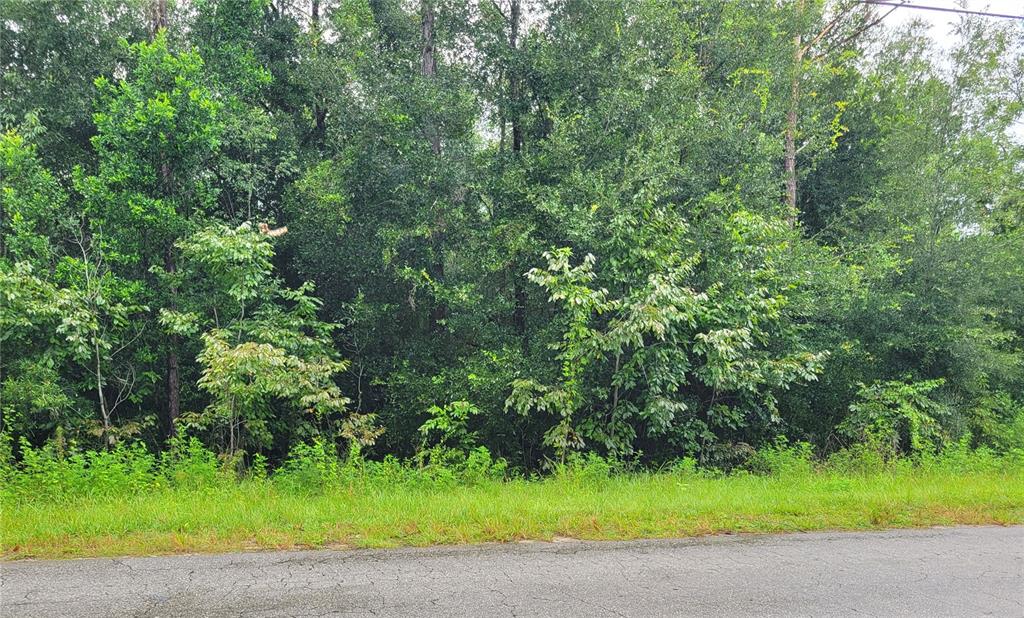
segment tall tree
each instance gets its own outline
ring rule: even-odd
[[[216,193],[209,165],[218,150],[222,129],[219,119],[220,104],[205,86],[202,60],[193,53],[172,53],[168,48],[166,35],[160,31],[152,43],[138,43],[131,48],[134,63],[127,77],[115,83],[102,77],[97,81],[100,94],[96,115],[97,135],[93,140],[99,159],[98,174],[80,179],[78,185],[85,198],[85,212],[89,216],[94,234],[110,245],[118,256],[120,271],[133,279],[145,280],[149,291],[148,306],[174,308],[178,302],[180,279],[177,273],[176,241],[215,211]],[[173,332],[163,342],[166,427],[171,432],[181,410],[180,340]]]
[[[0,68],[0,123],[5,129],[20,126],[28,130],[43,129],[34,139],[39,145],[39,156],[60,182],[68,184],[73,166],[92,164],[90,139],[96,130],[92,121],[93,99],[97,95],[93,79],[98,76],[112,77],[123,65],[126,56],[118,40],[133,42],[144,40],[146,35],[146,5],[153,0],[1,0],[0,6]]]

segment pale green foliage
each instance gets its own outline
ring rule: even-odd
[[[1017,448],[1024,448],[1024,404],[1005,392],[997,392],[983,398],[970,412],[967,418],[968,425],[967,432],[981,444],[989,445],[996,448],[1002,453]]]
[[[589,255],[580,266],[569,267],[569,249],[545,254],[549,268],[531,270],[527,276],[549,292],[549,300],[563,305],[564,335],[556,348],[561,366],[560,383],[551,387],[526,378],[514,381],[507,407],[524,414],[533,410],[558,414],[561,420],[544,435],[547,444],[554,447],[561,462],[568,449],[582,447],[585,434],[602,441],[611,452],[630,453],[634,437],[628,426],[589,419],[583,432],[573,426],[573,414],[585,406],[606,411],[614,419],[635,416],[645,420],[650,435],[677,434],[690,450],[700,441],[713,440],[715,430],[735,431],[750,425],[778,423],[776,393],[794,383],[814,380],[826,355],[797,349],[779,354],[772,348],[793,336],[785,330],[783,309],[789,292],[776,267],[786,246],[777,240],[785,233],[763,217],[738,209],[724,223],[722,244],[717,246],[726,259],[711,261],[696,253],[684,258],[668,246],[643,258],[652,270],[641,283],[628,287],[621,298],[610,299],[607,290],[593,288],[595,258]],[[731,268],[734,274],[702,291],[695,290],[698,268]],[[609,381],[594,390],[584,390],[581,379],[591,366]],[[693,392],[707,392],[711,401],[700,402]],[[684,237],[688,226],[677,221]],[[604,313],[608,319],[596,324]]]
[[[131,304],[126,295],[125,284],[106,268],[102,262],[93,258],[87,251],[84,259],[66,257],[58,268],[71,285],[57,291],[54,301],[61,318],[55,332],[63,336],[76,360],[87,364],[97,350],[103,355],[108,355],[135,330],[132,326],[131,319],[148,310],[144,305]]]
[[[249,341],[231,345],[231,331],[216,329],[203,335],[204,349],[197,358],[204,370],[198,385],[213,396],[213,401],[206,412],[215,418],[209,420],[236,425],[240,422],[257,447],[268,447],[272,436],[265,421],[258,417],[257,410],[267,406],[275,399],[283,400],[313,415],[318,420],[331,414],[344,412],[349,401],[332,381],[334,375],[345,368],[346,363],[317,357],[303,359],[271,344]]]
[[[48,431],[65,426],[68,412],[73,409],[75,403],[71,395],[63,386],[59,368],[52,357],[19,359],[9,363],[8,371],[0,385],[0,413],[4,417],[0,433],[26,435],[33,428],[43,428]]]
[[[339,484],[346,469],[345,462],[340,461],[332,446],[319,439],[315,439],[310,443],[300,442],[293,447],[273,480],[284,487],[299,491],[320,492]]]
[[[56,291],[49,273],[55,257],[50,237],[56,232],[58,218],[62,213],[66,196],[51,174],[39,163],[34,146],[13,130],[0,134],[0,345],[26,344],[33,330],[57,317],[59,313],[53,302]]]
[[[544,434],[544,444],[554,448],[560,462],[564,463],[567,453],[583,446],[583,440],[573,426],[573,415],[583,403],[581,379],[590,364],[602,355],[601,334],[590,326],[592,318],[614,307],[607,299],[607,289],[592,290],[589,285],[595,277],[593,267],[596,258],[589,253],[578,266],[572,267],[569,263],[572,253],[569,247],[543,253],[548,263],[546,270],[532,269],[526,277],[549,292],[549,301],[561,303],[564,307],[566,326],[560,343],[552,345],[561,364],[560,380],[557,386],[545,386],[530,380],[517,380],[512,382],[512,392],[506,403],[507,407],[525,415],[533,410],[558,415],[559,421]]]
[[[108,227],[109,241],[122,252],[140,254],[161,265],[168,246],[183,235],[193,217],[208,214],[215,194],[208,166],[216,154],[223,129],[219,116],[221,105],[205,83],[202,59],[193,52],[174,53],[169,48],[165,33],[160,33],[152,43],[135,44],[129,47],[134,63],[130,77],[115,82],[103,77],[97,79],[98,101],[94,118],[97,134],[92,140],[99,162],[98,175],[78,178],[79,189],[87,196],[86,212],[94,219],[93,226],[119,226],[116,234]]]
[[[226,430],[229,453],[248,445],[257,449],[269,448],[276,430],[271,425],[275,405],[292,410],[285,416],[305,427],[307,436],[326,432],[328,438],[342,437],[367,445],[380,433],[369,424],[370,419],[346,413],[350,400],[343,396],[334,379],[349,363],[335,359],[329,338],[334,325],[322,323],[315,317],[321,303],[309,295],[311,285],[292,290],[282,287],[272,276],[272,249],[269,238],[256,232],[247,222],[237,227],[217,226],[206,228],[178,243],[189,269],[208,278],[216,293],[223,294],[235,304],[235,311],[226,311],[222,304],[211,329],[201,335],[203,347],[197,358],[203,372],[197,384],[213,398],[203,414],[187,416],[184,422],[197,428]],[[170,326],[194,322],[167,312],[161,319]]]
[[[17,467],[9,470],[2,497],[22,501],[40,501],[67,503],[84,498],[117,496],[121,498],[172,488],[193,492],[217,490],[234,480],[213,452],[207,449],[195,438],[187,439],[171,438],[159,457],[148,451],[142,443],[127,444],[119,443],[106,450],[83,450],[75,444],[55,441],[36,449],[23,439],[19,447],[21,458]]]
[[[943,413],[943,407],[928,395],[944,384],[942,379],[916,382],[889,381],[860,386],[856,401],[850,405],[850,416],[836,428],[839,432],[853,439],[865,441],[883,448],[889,453],[897,453],[906,450],[914,453],[933,450],[942,443],[942,431],[937,420]]]
[[[434,441],[437,445],[468,449],[473,446],[476,438],[468,429],[468,423],[471,417],[481,414],[481,410],[469,402],[463,401],[456,401],[442,406],[431,406],[427,411],[431,417],[420,426],[419,430],[423,437],[423,447],[430,441]]]
[[[207,227],[176,243],[183,253],[201,265],[217,289],[222,290],[236,303],[241,304],[258,297],[266,286],[268,277],[273,268],[271,262],[274,252],[271,244],[247,222],[234,229],[225,226]]]
[[[25,140],[23,136],[13,130],[0,133],[0,260],[45,262],[53,255],[52,239],[58,230],[58,225],[66,198],[65,193],[51,173],[40,164],[35,146]]]
[[[774,445],[769,445],[759,449],[746,465],[754,473],[793,476],[808,475],[815,471],[814,452],[812,445],[806,442],[798,442],[790,445],[784,437],[778,439]]]
[[[135,301],[138,291],[137,287],[119,278],[111,271],[97,248],[80,235],[76,241],[81,257],[64,257],[57,267],[58,277],[66,283],[55,295],[53,300],[61,317],[55,332],[63,337],[71,359],[89,373],[99,401],[100,420],[92,433],[103,438],[108,444],[113,444],[118,437],[130,436],[140,431],[137,421],[115,425],[114,414],[119,406],[131,398],[137,377],[137,370],[123,353],[143,332],[145,323],[140,320],[149,311],[148,307]],[[110,386],[114,387],[112,396],[106,392]]]
[[[40,324],[59,316],[59,312],[52,301],[56,291],[50,283],[35,274],[32,265],[27,262],[18,262],[10,266],[3,264],[0,268],[0,330],[0,343],[10,340]]]
[[[1,229],[0,281],[3,290],[0,305],[0,346],[18,343],[26,349],[12,376],[3,375],[3,395],[24,383],[28,375],[44,381],[10,398],[17,408],[29,403],[50,414],[53,427],[70,428],[59,413],[71,407],[70,390],[92,391],[98,399],[99,417],[87,414],[75,424],[111,444],[116,438],[131,435],[139,431],[139,421],[114,424],[117,407],[132,397],[137,375],[136,368],[126,361],[124,352],[143,329],[136,320],[149,309],[137,301],[138,286],[117,276],[108,265],[105,247],[90,235],[84,223],[73,224],[65,210],[66,195],[53,178],[38,162],[34,148],[13,131],[0,138],[3,184],[3,214],[8,215],[11,229]],[[87,377],[74,389],[62,383],[56,370],[59,364],[79,368]],[[7,412],[17,411],[0,399],[0,408]],[[60,245],[52,241],[61,235]]]
[[[495,459],[487,448],[479,444],[479,435],[469,429],[470,419],[484,412],[468,401],[455,401],[443,406],[431,406],[427,411],[430,416],[420,427],[422,442],[414,458],[420,467],[430,471],[435,478],[471,483],[504,478],[507,471],[507,462],[501,458]]]
[[[48,432],[65,425],[67,411],[72,408],[73,401],[62,375],[62,346],[50,346],[51,333],[61,318],[61,307],[56,300],[62,295],[53,277],[53,268],[56,254],[50,237],[56,232],[66,196],[52,175],[40,164],[34,147],[17,133],[9,131],[0,134],[0,431],[12,431],[24,437],[38,427]]]

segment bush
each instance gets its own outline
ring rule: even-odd
[[[317,494],[347,486],[350,490],[387,491],[396,487],[413,487],[427,490],[504,481],[510,475],[505,459],[496,458],[483,446],[466,451],[442,447],[428,449],[432,456],[404,462],[390,455],[381,461],[364,460],[356,449],[345,460],[338,457],[333,446],[320,440],[294,445],[282,467],[268,475],[265,457],[253,455],[247,476],[235,474],[235,461],[222,462],[196,438],[174,438],[158,460],[140,444],[121,444],[109,450],[81,451],[56,440],[36,449],[22,439],[20,463],[1,466],[4,484],[0,496],[3,500],[57,502],[92,496],[129,496],[166,486],[190,493],[211,490],[242,482],[261,483],[268,480],[283,491]],[[754,453],[743,468],[734,468],[733,475],[756,474],[788,477],[812,475],[818,470],[839,477],[885,474],[906,475],[918,471],[951,475],[982,473],[1024,473],[1024,448],[1011,449],[1001,454],[988,447],[973,448],[970,434],[938,451],[926,450],[911,457],[888,457],[887,449],[872,443],[857,444],[831,455],[823,465],[816,466],[811,445],[805,442],[789,443],[783,439]],[[554,468],[554,481],[574,485],[599,486],[615,475],[625,473],[620,462],[593,453],[575,453]],[[672,475],[707,478],[726,476],[720,469],[701,469],[693,457],[679,459],[670,469]]]
[[[798,442],[790,445],[785,438],[780,437],[775,444],[760,449],[747,461],[746,468],[755,474],[789,476],[805,476],[811,474],[814,470],[813,455],[813,446],[807,442]]]
[[[981,399],[970,412],[969,425],[975,439],[974,444],[990,446],[1000,452],[1008,452],[1017,448],[1024,448],[1024,404],[1015,400],[1005,393],[996,393]]]
[[[480,446],[467,450],[439,445],[418,451],[414,459],[417,482],[435,485],[450,485],[458,483],[475,484],[489,480],[502,480],[507,475],[507,462],[503,459],[494,459],[486,447]]]
[[[849,406],[850,415],[836,427],[839,433],[858,441],[871,443],[884,448],[893,455],[901,453],[919,453],[941,447],[945,437],[937,420],[945,412],[944,408],[931,397],[931,393],[945,382],[940,379],[916,382],[900,381],[875,382],[869,385],[861,384],[855,402]]]
[[[0,492],[7,488],[9,482],[16,470],[15,460],[13,452],[12,437],[9,433],[0,431]]]
[[[156,458],[139,442],[128,446],[119,444],[110,450],[89,451],[77,456],[84,460],[81,481],[85,492],[91,495],[131,495],[151,489],[157,478]]]
[[[670,467],[671,474],[688,477],[697,476],[701,473],[700,472],[697,467],[698,463],[694,457],[683,457],[673,463]]]
[[[500,481],[506,478],[508,471],[507,461],[500,458],[495,460],[486,447],[480,446],[469,452],[461,471],[461,479],[465,482],[473,484],[488,481]]]
[[[868,443],[859,443],[836,452],[829,456],[825,463],[825,469],[830,472],[839,475],[865,476],[879,473],[885,469],[887,464],[886,454],[876,444]]]
[[[169,442],[167,450],[162,453],[160,461],[161,476],[170,486],[191,489],[216,488],[232,480],[232,473],[223,467],[214,453],[208,449],[196,438],[173,437]]]
[[[287,490],[304,492],[319,493],[339,484],[342,468],[341,463],[333,448],[317,438],[310,444],[300,442],[293,446],[283,465],[273,476],[274,481]]]
[[[958,442],[949,444],[937,454],[929,453],[924,454],[918,458],[919,464],[922,469],[952,474],[956,474],[999,471],[1006,463],[1000,459],[993,450],[985,446],[975,449],[971,449],[972,436],[966,433]]]
[[[141,444],[126,445],[121,443],[109,450],[83,452],[75,450],[73,445],[67,451],[61,443],[52,441],[40,448],[34,448],[23,438],[21,444],[21,466],[6,472],[8,492],[13,498],[58,501],[82,496],[103,495],[132,495],[152,488],[157,483],[158,471],[155,457]]]
[[[573,453],[568,455],[564,464],[556,464],[554,468],[556,479],[587,484],[595,484],[603,482],[609,479],[619,466],[617,462],[603,457],[596,453],[590,452],[585,454]]]
[[[412,485],[423,482],[426,477],[420,470],[402,462],[396,457],[388,454],[382,461],[360,461],[362,473],[359,478],[365,484],[374,486],[389,487],[401,485]]]
[[[140,443],[128,444],[120,443],[111,449],[81,451],[56,439],[37,449],[23,439],[20,444],[21,460],[19,465],[6,467],[4,474],[5,497],[22,500],[60,501],[87,496],[134,495],[164,486],[194,490],[222,487],[234,480],[234,475],[197,439],[172,438],[168,449],[157,458]]]

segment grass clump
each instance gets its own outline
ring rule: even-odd
[[[356,453],[340,460],[320,442],[296,448],[283,466],[269,475],[257,460],[245,475],[237,475],[237,463],[219,460],[197,442],[180,440],[159,458],[132,446],[98,453],[63,453],[54,448],[23,449],[21,465],[3,469],[1,546],[5,557],[63,557],[307,547],[377,547],[547,539],[563,536],[585,539],[624,539],[743,532],[765,532],[967,524],[1014,524],[1024,522],[1024,452],[1016,449],[1000,455],[986,449],[971,450],[965,442],[911,458],[882,457],[874,449],[858,447],[819,461],[805,444],[779,443],[756,453],[743,467],[727,472],[702,468],[692,459],[683,459],[661,471],[634,471],[595,455],[571,457],[546,477],[528,479],[510,474],[505,464],[482,449],[459,453],[441,453],[413,462],[365,460]]]

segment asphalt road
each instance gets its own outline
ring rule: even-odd
[[[94,616],[314,616],[353,615],[422,616],[684,616],[995,616],[1024,617],[1024,527],[982,527],[858,533],[824,533],[759,536],[725,536],[683,540],[593,543],[576,541],[425,549],[278,552],[60,561],[14,561],[0,564],[0,615],[5,617]]]

